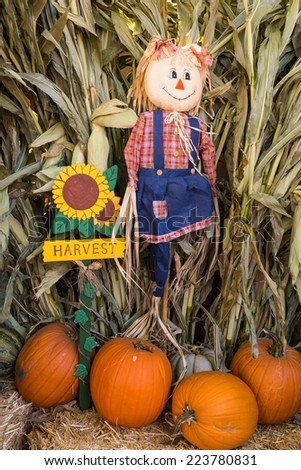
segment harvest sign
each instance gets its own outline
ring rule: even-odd
[[[54,235],[62,235],[73,232],[72,240],[49,240],[44,242],[43,251],[44,262],[79,260],[106,259],[116,257],[120,258],[124,256],[125,242],[124,238],[116,238],[114,244],[114,254],[111,240],[112,230],[120,208],[119,203],[120,199],[115,194],[113,190],[117,179],[117,166],[112,167],[102,173],[92,166],[84,164],[77,164],[65,168],[57,177],[54,183],[52,192],[55,204],[59,210],[54,220],[52,231]],[[108,238],[94,238],[97,233]],[[81,239],[74,239],[76,232]]]
[[[92,239],[90,240],[70,240],[46,241],[44,244],[44,262],[59,261],[101,259],[114,258],[113,247],[110,239]],[[114,242],[114,251],[116,257],[123,257],[125,248],[125,244],[124,239],[120,239],[116,238]]]

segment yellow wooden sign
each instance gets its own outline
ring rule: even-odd
[[[114,256],[111,239],[102,239],[71,240],[65,240],[45,241],[43,247],[43,256],[44,262],[81,260],[104,259],[113,258]],[[120,258],[124,257],[125,245],[126,247],[125,239],[121,238],[116,238],[114,242],[114,250],[116,258]]]

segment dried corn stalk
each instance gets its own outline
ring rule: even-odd
[[[51,198],[52,180],[61,168],[71,163],[93,161],[106,165],[119,164],[119,187],[121,196],[128,181],[122,153],[129,131],[125,130],[135,117],[118,102],[124,103],[139,60],[152,33],[174,38],[181,43],[202,39],[214,57],[212,76],[213,89],[206,95],[200,115],[209,125],[217,149],[218,169],[218,187],[221,234],[216,230],[174,244],[170,284],[169,316],[177,331],[179,342],[206,341],[223,350],[224,361],[230,358],[238,342],[249,338],[256,349],[256,336],[264,329],[273,329],[281,335],[283,342],[293,340],[294,328],[300,318],[299,213],[298,195],[301,174],[300,151],[301,68],[300,55],[300,1],[261,0],[232,2],[166,1],[148,1],[109,2],[90,0],[30,2],[26,0],[2,0],[6,14],[0,18],[2,34],[0,72],[0,130],[3,141],[0,157],[7,172],[0,180],[0,192],[6,205],[2,205],[1,223],[2,266],[11,274],[5,301],[20,322],[30,326],[59,317],[71,318],[77,305],[77,267],[73,266],[57,280],[59,273],[44,265],[41,258],[42,242],[49,232],[54,213]],[[137,289],[132,304],[126,302],[124,281],[116,272],[114,263],[104,262],[98,273],[100,286],[93,304],[93,327],[101,339],[125,330],[143,311],[143,298],[141,293],[148,285],[148,261],[141,246],[141,270],[137,275],[143,290]],[[104,152],[102,159],[92,142],[93,126],[105,127],[106,138],[101,128]],[[44,278],[54,280],[44,289]],[[110,113],[104,104],[115,107]]]

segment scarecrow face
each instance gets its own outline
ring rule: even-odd
[[[149,64],[145,74],[145,79],[144,84],[146,93],[150,101],[157,107],[161,109],[182,112],[187,112],[195,108],[201,99],[203,87],[203,81],[199,69],[195,66],[185,57],[181,54],[177,55],[162,60],[154,61]]]

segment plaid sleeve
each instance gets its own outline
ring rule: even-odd
[[[201,128],[202,134],[201,132],[200,146],[199,150],[200,150],[202,158],[202,162],[205,173],[207,174],[215,197],[216,193],[215,183],[216,177],[216,149],[209,136],[204,123],[201,123]]]
[[[143,114],[139,117],[133,128],[129,139],[125,147],[124,152],[128,173],[129,181],[128,185],[136,188],[137,190],[137,173],[139,168],[140,162],[140,151],[142,143],[145,121]]]

